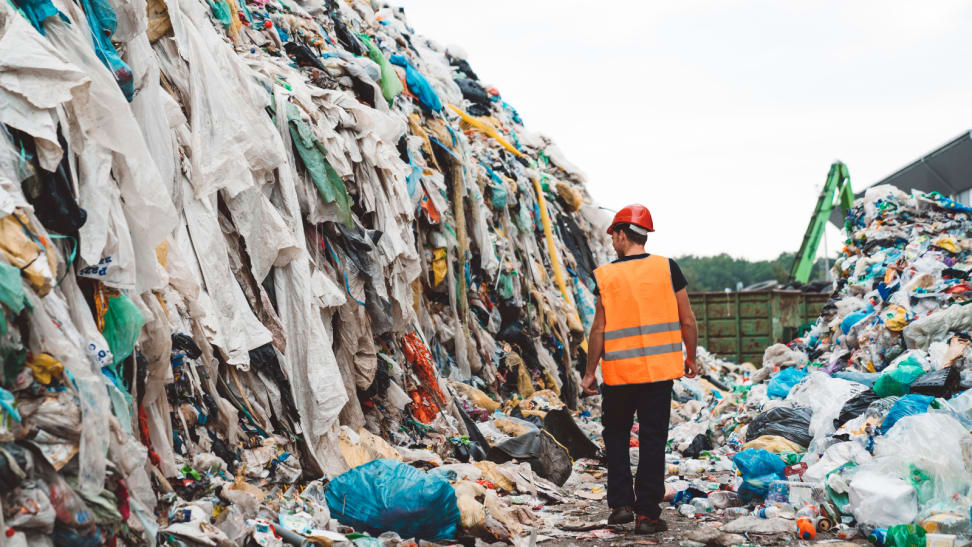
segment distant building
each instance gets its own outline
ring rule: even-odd
[[[966,206],[972,206],[972,132],[967,131],[959,136],[871,186],[890,184],[906,192],[913,190],[928,192],[936,191]],[[843,226],[843,220],[838,206],[831,215],[831,222],[838,226]],[[855,194],[860,198],[865,193],[862,189]]]

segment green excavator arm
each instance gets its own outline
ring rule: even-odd
[[[831,166],[825,183],[806,231],[799,251],[794,261],[790,274],[791,279],[803,283],[808,282],[824,230],[834,207],[838,204],[845,216],[853,204],[854,198],[847,166],[839,161],[835,161]]]

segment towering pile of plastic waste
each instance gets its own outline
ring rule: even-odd
[[[0,3],[0,349],[3,364],[0,490],[7,540],[24,544],[92,545],[112,541],[135,545],[177,538],[213,545],[309,530],[326,537],[356,518],[331,519],[325,483],[376,460],[393,460],[428,469],[449,461],[480,461],[503,434],[493,423],[533,430],[546,411],[576,404],[585,330],[593,318],[592,268],[607,260],[606,216],[587,196],[584,176],[548,138],[528,130],[497,88],[480,81],[460,49],[445,47],[411,29],[402,10],[363,0],[81,0],[15,0]],[[445,474],[427,479],[397,470],[415,497],[460,505],[491,540],[521,531],[500,503],[469,480],[457,497]],[[432,515],[414,515],[402,533],[434,540],[456,529],[449,506]],[[540,458],[555,447],[535,434],[517,453],[551,469],[553,460]],[[533,472],[508,463],[506,476],[490,467],[481,472],[504,484]],[[426,517],[440,520],[415,529]]]

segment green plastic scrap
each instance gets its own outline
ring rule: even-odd
[[[384,98],[391,104],[396,96],[403,92],[404,88],[396,72],[390,62],[372,42],[368,35],[360,33],[359,37],[367,47],[369,58],[379,65],[381,70],[381,78],[380,85]]]
[[[180,470],[181,474],[186,477],[190,477],[195,480],[201,480],[200,474],[194,469],[190,465],[186,464]]]
[[[210,0],[209,5],[213,14],[219,21],[224,28],[227,29],[231,26],[232,20],[232,14],[229,6],[226,0]]]
[[[309,126],[301,120],[295,106],[289,103],[288,108],[288,119],[293,142],[304,165],[307,169],[322,199],[327,203],[334,203],[341,212],[342,222],[349,227],[353,225],[352,217],[350,209],[351,203],[351,198],[341,178],[333,168],[326,160],[326,151],[310,130]]]
[[[131,299],[124,295],[110,297],[104,319],[104,326],[102,333],[107,341],[114,358],[112,365],[113,372],[118,376],[117,366],[131,355],[140,332],[146,321],[144,317]]]
[[[933,498],[934,494],[934,483],[932,477],[923,470],[918,468],[913,464],[909,464],[909,478],[912,485],[916,492],[919,504],[923,505]]]
[[[21,314],[25,306],[25,296],[22,284],[20,270],[14,266],[4,263],[0,263],[0,303],[2,303],[15,315]],[[4,313],[0,313],[0,334],[7,334],[7,325],[6,318]]]

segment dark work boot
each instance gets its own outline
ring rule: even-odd
[[[646,516],[638,515],[637,517],[637,521],[634,532],[638,534],[653,534],[669,530],[668,529],[667,524],[659,518],[657,519],[651,519]]]
[[[611,525],[627,524],[634,520],[634,514],[630,506],[624,506],[612,509],[611,515],[607,518],[607,523]]]

